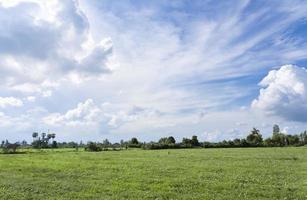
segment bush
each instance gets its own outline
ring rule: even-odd
[[[2,149],[3,153],[8,153],[6,154],[11,153],[16,153],[17,148],[20,146],[18,143],[11,144],[9,143],[5,143],[7,144],[3,145]]]
[[[151,142],[149,143],[143,144],[142,147],[144,149],[152,150],[165,149],[173,149],[184,148],[179,144],[171,144],[159,143]]]
[[[87,151],[98,152],[103,150],[103,149],[98,143],[90,142],[86,145],[85,150]]]
[[[58,145],[56,141],[53,141],[51,145],[51,148],[58,148]]]

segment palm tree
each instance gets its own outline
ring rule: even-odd
[[[33,132],[32,134],[33,140],[34,141],[37,136],[38,138],[38,133],[37,132]]]
[[[50,142],[48,141],[52,138],[52,134],[47,134],[47,142]]]
[[[42,136],[42,140],[45,140],[46,135],[47,134],[43,132],[41,135]]]
[[[51,134],[53,141],[56,136],[56,134],[54,133]]]
[[[259,135],[260,134],[260,130],[255,128],[252,128],[254,129],[250,132],[255,135]]]

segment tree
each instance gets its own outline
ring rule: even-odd
[[[139,143],[140,142],[136,139],[138,138],[133,137],[130,142],[131,144],[138,145]]]
[[[56,141],[52,141],[51,148],[58,148],[58,145]]]
[[[103,144],[107,146],[109,146],[111,144],[108,139],[104,139],[106,140],[103,140]]]
[[[166,137],[162,137],[164,138],[160,138],[158,142],[158,143],[163,144],[169,144],[168,138]]]
[[[251,146],[261,146],[263,142],[263,140],[262,135],[261,135],[259,130],[255,128],[253,128],[251,132],[252,133],[248,135],[246,139],[247,141],[250,145]]]
[[[38,137],[38,133],[37,132],[34,132],[32,133],[33,141],[36,140],[34,139]]]
[[[120,142],[120,147],[123,148],[125,143],[123,139],[121,139]]]
[[[193,135],[191,141],[192,146],[200,146],[198,139],[196,135]]]
[[[241,140],[237,138],[233,140],[233,143],[235,147],[240,147],[241,145]]]
[[[47,134],[47,141],[50,142],[48,141],[52,138],[52,134]]]
[[[271,138],[268,138],[264,140],[264,145],[268,147],[270,147],[274,146],[274,144]]]
[[[182,141],[182,145],[185,147],[192,147],[192,143],[191,139],[187,138],[183,138]]]
[[[18,143],[12,143],[12,144],[7,141],[6,142],[2,148],[3,152],[6,153],[16,153],[17,148],[21,145]]]
[[[167,137],[169,138],[167,139],[169,144],[175,144],[176,142],[175,138],[173,136],[169,136],[171,137]]]
[[[302,145],[306,145],[307,143],[307,131],[305,130],[304,132],[300,134],[300,140],[302,144]]]
[[[275,134],[279,134],[280,133],[280,129],[278,125],[276,123],[273,127],[273,136]]]
[[[26,140],[24,140],[21,142],[21,146],[26,147],[28,145]]]
[[[286,136],[287,142],[287,144],[290,145],[299,146],[300,144],[300,137],[297,135],[288,135]]]
[[[246,139],[242,138],[244,139],[241,139],[241,146],[243,147],[247,147],[249,144]]]
[[[111,144],[108,139],[106,139],[104,140],[103,141],[102,145],[105,150],[107,150],[109,146],[110,148]]]
[[[53,143],[56,136],[56,134],[54,133],[51,134],[52,141]]]
[[[32,143],[32,147],[36,149],[38,149],[42,148],[42,143],[41,145],[42,141],[41,142],[40,137],[38,140],[34,140]]]
[[[102,151],[102,149],[99,145],[99,144],[93,142],[89,142],[86,147],[85,150],[90,151],[95,151],[93,152]]]
[[[127,149],[128,147],[135,148],[140,148],[141,147],[141,143],[137,140],[138,139],[134,137],[127,143],[126,148]]]
[[[279,134],[274,134],[272,137],[272,142],[273,146],[286,146],[288,144],[286,135],[281,133],[277,133]]]
[[[43,132],[42,134],[41,132],[41,137],[39,137],[39,133],[35,132],[34,131],[32,135],[33,139],[32,146],[34,148],[48,148],[52,147],[57,146],[57,143],[54,143],[54,139],[56,135],[55,133],[47,134]],[[52,141],[50,144],[49,142],[51,138],[52,140]],[[36,138],[38,139],[35,139]]]
[[[46,135],[47,134],[43,132],[41,135],[42,136],[42,140],[45,140]]]

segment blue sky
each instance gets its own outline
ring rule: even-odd
[[[270,135],[273,124],[278,123],[284,132],[295,133],[306,129],[307,114],[307,73],[305,69],[307,62],[307,40],[305,36],[307,32],[307,3],[302,1],[158,1],[122,0],[118,1],[54,0],[43,1],[35,0],[0,0],[0,77],[2,81],[0,88],[0,139],[20,140],[24,139],[31,140],[32,131],[51,131],[57,133],[59,140],[102,140],[107,137],[112,141],[137,137],[145,141],[156,140],[163,136],[172,135],[179,139],[197,134],[201,140],[215,141],[246,136],[252,127],[258,127],[266,137]]]

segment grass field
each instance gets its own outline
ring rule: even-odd
[[[154,151],[136,150],[111,151],[95,153],[90,152],[58,151],[32,152],[32,153],[9,155],[0,154],[0,199],[115,199],[307,199],[307,147],[299,148],[257,148],[235,149],[196,149],[174,150],[160,150]]]

